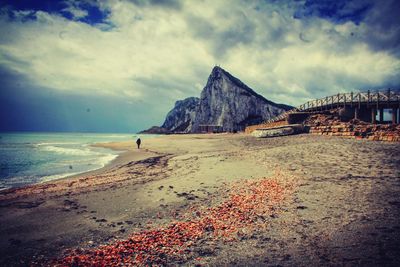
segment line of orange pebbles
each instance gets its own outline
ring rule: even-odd
[[[187,260],[184,254],[200,240],[208,235],[215,239],[221,239],[231,241],[236,240],[241,233],[267,227],[264,218],[274,213],[276,209],[294,190],[293,177],[278,171],[273,178],[265,178],[257,180],[244,180],[232,184],[227,191],[226,200],[213,207],[203,208],[192,207],[187,213],[186,220],[173,222],[163,227],[138,232],[131,235],[129,239],[119,241],[110,245],[104,245],[92,250],[74,250],[67,256],[53,261],[48,264],[54,266],[141,266],[149,265],[162,266]]]

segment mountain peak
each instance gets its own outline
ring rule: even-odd
[[[222,68],[219,66],[214,66],[209,76],[208,81],[209,83],[221,78],[228,73],[226,71]]]
[[[224,78],[241,87],[244,85],[246,87],[241,81],[219,66],[214,66],[214,68],[212,70],[208,79],[207,85],[210,85],[217,80],[221,79],[225,79]]]
[[[226,72],[224,69],[219,66],[215,65],[217,66],[214,66],[211,73]]]
[[[263,99],[267,102],[271,104],[272,102],[266,99],[262,96],[258,94],[239,79],[232,75],[230,73],[219,66],[215,66],[212,70],[207,83],[206,87],[213,88],[212,84],[221,79],[223,79],[227,80],[233,85],[257,97],[259,97]]]

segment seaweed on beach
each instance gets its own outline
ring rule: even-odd
[[[263,229],[268,225],[265,218],[275,215],[279,206],[290,196],[294,189],[293,177],[278,172],[274,177],[255,180],[244,180],[231,184],[227,189],[220,203],[210,207],[202,207],[194,206],[190,208],[180,217],[181,221],[175,221],[162,227],[154,227],[153,229],[140,231],[133,234],[127,240],[121,240],[109,245],[104,245],[92,250],[84,250],[78,249],[68,252],[66,256],[46,263],[53,266],[104,266],[127,265],[153,265],[160,266],[183,263],[189,260],[201,261],[201,256],[213,254],[213,251],[197,249],[196,245],[209,241],[222,241],[229,242],[240,240],[245,234],[250,234],[258,229]]]
[[[148,168],[160,165],[163,167],[164,167],[167,165],[167,161],[165,160],[164,159],[169,156],[167,155],[163,155],[161,156],[151,157],[143,160],[133,161],[129,162],[126,166],[131,167],[138,165],[142,165],[147,167]]]

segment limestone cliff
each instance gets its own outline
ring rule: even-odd
[[[252,89],[226,71],[219,67],[214,67],[209,77],[206,85],[202,92],[191,131],[196,132],[201,131],[201,125],[217,125],[222,126],[223,131],[242,131],[248,125],[260,123],[273,117],[291,108],[290,106],[275,103],[266,99],[252,90]]]
[[[190,97],[180,101],[176,101],[174,108],[168,113],[164,122],[161,127],[167,129],[172,132],[182,132],[186,133],[192,131],[192,124],[194,120],[198,106],[199,102],[199,98],[195,97]]]
[[[174,108],[168,113],[162,126],[147,130],[159,133],[178,133],[200,132],[204,130],[204,125],[210,126],[211,125],[217,126],[218,129],[226,132],[243,131],[246,126],[260,123],[278,115],[283,112],[292,108],[289,106],[275,103],[266,99],[262,96],[258,94],[238,79],[219,67],[214,67],[202,92],[200,99],[196,97],[191,97],[176,102]],[[213,127],[208,127],[207,130],[213,129]]]

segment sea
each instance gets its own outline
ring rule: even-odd
[[[115,134],[93,133],[0,133],[0,190],[35,184],[58,179],[101,168],[116,158],[121,151],[116,151],[104,148],[94,147],[90,145],[97,143],[125,141],[132,141],[132,146],[136,146],[135,142],[139,135],[135,134]],[[141,139],[153,138],[158,135],[140,135]]]

